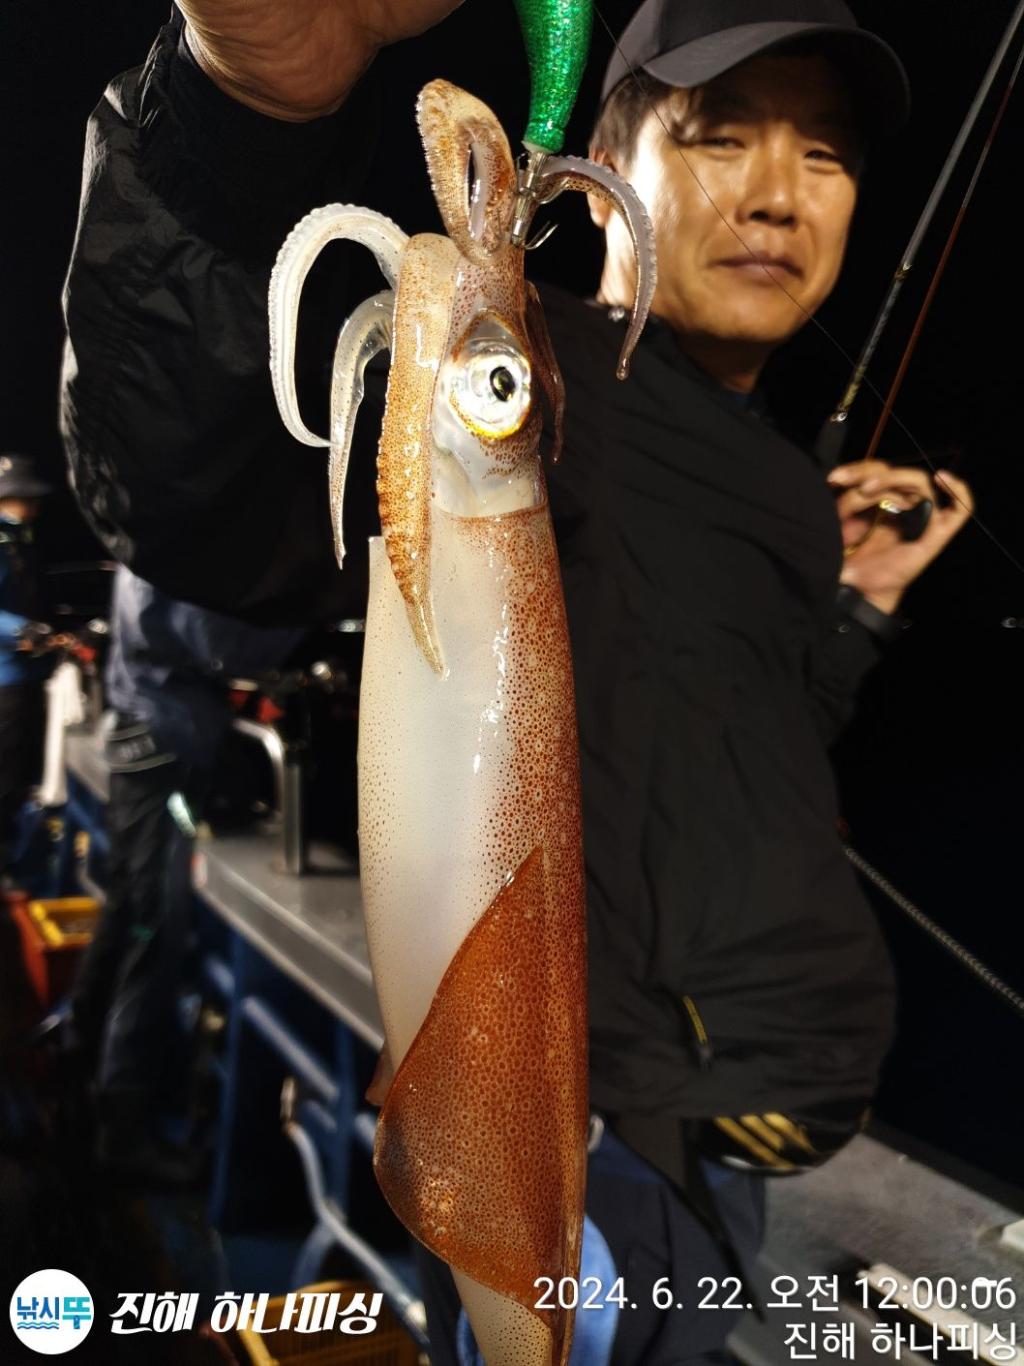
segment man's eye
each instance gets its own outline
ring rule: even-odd
[[[707,146],[724,148],[729,147],[738,147],[742,145],[739,139],[733,136],[721,135],[709,135],[700,139],[701,145]]]

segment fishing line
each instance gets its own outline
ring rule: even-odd
[[[951,934],[940,927],[919,907],[901,892],[882,874],[850,845],[844,841],[843,849],[850,862],[865,878],[871,882],[895,905],[968,971],[1006,1002],[1019,1016],[1024,1017],[1024,998],[973,954]]]
[[[844,359],[851,368],[855,368],[856,361],[824,325],[791,294],[776,276],[758,259],[757,255],[729,221],[685,155],[654,102],[644,89],[636,71],[623,51],[614,32],[599,7],[595,3],[594,11],[640,92],[645,103],[658,122],[709,204],[744,250],[794,306],[818,331]],[[890,407],[891,420],[917,453],[918,457],[928,468],[937,484],[953,502],[959,504],[990,541],[1016,569],[1024,577],[1024,565],[980,517],[941,477],[939,470],[896,411]],[[863,386],[885,408],[886,400],[881,391],[865,376],[862,380]]]
[[[971,202],[1008,107],[1024,62],[1023,46],[1015,64],[980,155],[977,160],[946,243],[933,274],[913,327],[909,340],[886,398],[865,458],[870,459],[875,455],[913,357],[932,303],[937,293]],[[859,380],[856,374],[850,387],[855,398]],[[862,379],[866,364],[863,356],[857,364]],[[910,252],[904,252],[905,259],[912,259]],[[898,276],[897,283],[902,283]]]

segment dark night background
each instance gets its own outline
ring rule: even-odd
[[[1024,576],[975,525],[970,525],[905,601],[913,624],[868,685],[859,717],[837,755],[852,841],[931,915],[1023,992],[1024,971],[1016,954],[1021,836],[1018,784],[1024,740],[1019,705],[1024,672]],[[3,212],[0,447],[31,450],[63,484],[56,413],[61,330],[60,289],[74,234],[85,119],[111,75],[140,61],[168,8],[167,0],[4,0],[0,29]],[[1024,561],[1020,511],[1024,488],[1019,435],[1022,280],[1016,203],[1024,91],[1011,103],[896,411],[923,447],[973,484],[981,519],[1018,560]],[[881,1121],[1019,1186],[1023,1022],[890,907],[878,906],[898,959],[903,989],[902,1029],[875,1108]],[[933,0],[928,4],[861,0],[857,16],[893,44],[908,66],[916,102],[910,129],[872,155],[846,274],[820,319],[844,349],[857,352],[931,184],[1011,11],[1011,0]],[[439,30],[386,54],[392,92],[385,138],[363,201],[392,215],[409,233],[437,227],[412,115],[416,90],[426,79],[443,74],[487,100],[514,134],[525,122],[527,80],[511,0],[472,0]],[[812,434],[843,390],[850,367],[836,348],[810,327],[774,365],[769,381],[782,423],[796,433]],[[596,286],[601,244],[589,227],[581,195],[559,203],[561,229],[531,261],[533,272],[587,293]],[[885,389],[969,173],[963,171],[928,240],[870,376]],[[65,494],[50,511],[42,540],[51,562],[87,558],[98,551]],[[582,153],[610,41],[598,18],[591,62],[568,147]],[[878,402],[862,395],[846,456],[855,459],[873,426]],[[900,463],[914,456],[911,444],[892,426],[880,453]],[[634,9],[633,0],[601,0],[600,12],[617,31]]]

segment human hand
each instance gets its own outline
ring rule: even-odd
[[[462,0],[179,0],[179,6],[187,21],[187,42],[200,67],[223,92],[261,113],[287,121],[301,122],[331,113],[340,105],[381,46],[421,33],[455,10]]]
[[[846,553],[840,582],[853,585],[881,611],[894,612],[907,588],[966,524],[973,510],[973,497],[967,484],[946,471],[939,471],[933,480],[927,471],[913,467],[893,467],[882,461],[870,460],[839,466],[828,476],[829,485],[839,494],[837,505]],[[924,533],[916,540],[903,540],[896,515],[928,499],[934,509]],[[949,501],[940,503],[942,493]]]

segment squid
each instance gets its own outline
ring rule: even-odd
[[[571,157],[534,158],[528,186],[518,174],[506,136],[486,104],[441,79],[421,91],[416,114],[445,235],[406,236],[388,219],[366,208],[332,204],[309,214],[282,247],[270,286],[271,371],[280,410],[288,430],[306,444],[328,446],[330,497],[339,563],[343,562],[342,511],[346,468],[367,362],[384,349],[392,354],[377,462],[381,536],[372,539],[358,743],[360,867],[368,946],[386,1042],[369,1097],[380,1105],[373,1164],[382,1191],[406,1229],[449,1265],[487,1366],[561,1366],[569,1359],[572,1311],[538,1307],[543,1281],[579,1276],[588,1124],[584,876],[572,664],[557,554],[540,457],[544,405],[560,444],[564,392],[536,290],[527,280],[513,225],[569,187],[604,196],[623,214],[637,247],[638,285],[619,370],[624,373],[654,290],[653,234],[633,189],[605,169]],[[334,361],[329,437],[318,437],[305,426],[295,395],[295,330],[302,283],[323,246],[340,237],[372,250],[388,287],[358,306],[340,329]]]

